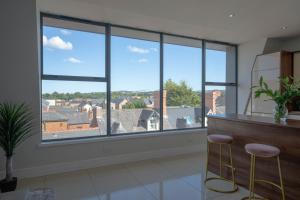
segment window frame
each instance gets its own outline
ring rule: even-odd
[[[238,89],[237,85],[238,79],[238,61],[237,56],[238,50],[238,46],[236,45],[225,44],[221,42],[213,42],[205,40],[203,43],[204,46],[202,54],[203,58],[202,61],[202,67],[203,65],[202,72],[202,105],[204,109],[205,107],[205,91],[206,86],[225,86],[223,87],[230,86],[235,87],[236,90],[235,95],[236,93],[235,100],[236,98],[235,105],[236,103],[235,107],[236,111],[234,112],[237,113],[238,111]],[[214,82],[206,81],[206,44],[208,43],[234,47],[235,49],[235,59],[235,77],[234,82]],[[206,126],[205,125],[205,120],[202,120],[202,127],[208,127]],[[202,117],[206,118],[205,114],[205,110],[201,109],[203,110],[202,115]]]
[[[41,68],[40,73],[40,96],[42,100],[42,82],[43,80],[50,81],[69,81],[88,82],[92,82],[105,83],[106,85],[106,94],[108,91],[109,79],[107,75],[108,75],[108,70],[110,69],[109,64],[107,53],[109,53],[108,49],[109,45],[108,39],[109,33],[109,26],[106,24],[92,21],[79,19],[70,17],[56,15],[45,13],[40,13],[40,59],[41,63],[40,64]],[[43,35],[44,31],[43,30],[44,26],[43,19],[46,18],[51,18],[59,20],[63,20],[72,22],[83,23],[96,26],[100,26],[106,29],[104,34],[105,36],[105,76],[103,77],[79,76],[67,75],[56,75],[44,74],[44,68],[43,55],[44,57],[43,48]],[[50,139],[43,139],[43,136],[41,138],[42,142],[60,141],[65,140],[69,140],[80,139],[100,137],[104,137],[107,135],[100,135],[100,134],[95,136],[73,137],[68,138]],[[42,103],[41,106],[41,118],[42,118]],[[41,124],[41,128],[42,126],[42,119],[41,120],[40,118]],[[111,106],[107,103],[107,107]],[[107,118],[109,110],[106,115],[106,116]],[[42,129],[42,133],[43,135],[43,130]],[[108,99],[108,95],[106,95],[107,97]],[[107,134],[109,133],[108,131]]]
[[[40,46],[39,44],[40,50],[40,99],[42,99],[42,80],[78,81],[97,82],[106,83],[106,99],[107,103],[106,110],[106,127],[107,132],[106,135],[89,136],[81,137],[75,137],[56,139],[41,139],[42,142],[48,142],[70,140],[79,140],[91,138],[110,137],[114,137],[139,134],[164,133],[178,131],[204,129],[205,128],[205,108],[205,86],[233,86],[236,90],[236,114],[238,107],[238,89],[237,85],[238,79],[238,45],[236,44],[218,41],[210,40],[170,33],[133,27],[101,22],[55,14],[44,12],[40,12]],[[202,123],[201,127],[195,127],[180,129],[163,129],[163,117],[160,117],[159,122],[159,130],[157,131],[129,132],[130,133],[111,134],[111,68],[111,27],[121,28],[138,31],[141,31],[149,33],[159,34],[159,67],[160,79],[159,84],[160,88],[160,113],[163,113],[163,100],[164,70],[164,46],[164,36],[171,36],[188,39],[196,40],[202,42],[202,66],[200,66],[202,71],[202,93],[201,98],[202,116]],[[43,18],[45,17],[52,18],[60,20],[64,20],[73,22],[84,23],[97,26],[101,26],[105,28],[105,77],[74,76],[58,75],[49,75],[43,73]],[[235,47],[235,82],[228,83],[216,82],[206,82],[206,43],[210,43]],[[40,102],[40,125],[43,135],[42,122],[42,105]]]
[[[175,34],[166,33],[162,33],[162,45],[167,44],[182,46],[187,47],[197,48],[201,48],[201,52],[202,54],[204,50],[205,51],[203,47],[204,41],[203,39],[196,38],[184,36],[180,36]],[[202,117],[205,116],[205,110],[202,104],[203,100],[202,102],[203,90],[201,86],[201,113],[201,126],[197,127],[182,128],[178,128],[164,129],[162,126],[162,132],[174,131],[179,130],[179,131],[186,130],[194,130],[206,128],[204,125],[205,124],[203,119],[206,119]],[[181,38],[185,40],[193,40],[198,42],[201,43],[201,47],[197,47],[189,45],[178,44],[169,42],[164,42],[164,38],[166,37],[169,37],[174,39],[177,38]],[[162,91],[160,101],[160,106],[162,109],[163,99],[163,91],[164,81],[163,76],[162,81]],[[202,76],[201,79],[201,83],[203,87],[203,57],[201,57],[201,65],[199,66],[201,69]],[[164,74],[164,64],[162,63],[162,72],[160,73]],[[162,54],[162,61],[163,63],[164,61],[164,54]],[[204,104],[205,106],[205,101]],[[162,120],[163,122],[163,117]]]

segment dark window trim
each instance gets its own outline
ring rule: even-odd
[[[202,41],[202,84],[201,99],[202,113],[201,118],[202,116],[201,123],[202,127],[205,127],[205,119],[206,115],[205,110],[205,87],[206,71],[206,55],[205,48],[206,50],[206,45],[205,41]]]
[[[203,84],[211,86],[237,86],[237,84],[235,83],[219,82],[206,82]]]
[[[111,27],[108,25],[106,25],[106,30],[105,28],[106,34],[105,32],[106,37],[105,44],[105,56],[106,54],[105,61],[105,65],[106,71],[105,69],[106,74],[107,84],[106,89],[107,87],[106,99],[107,103],[106,108],[106,121],[107,131],[106,135],[109,136],[111,135],[111,69],[110,71],[111,67]]]
[[[57,19],[66,20],[84,23],[92,24],[96,25],[105,26],[115,27],[129,29],[133,30],[140,31],[157,34],[161,34],[171,36],[180,37],[188,39],[198,40],[202,40],[208,43],[213,43],[223,45],[233,46],[235,47],[238,45],[237,44],[219,41],[204,39],[196,37],[182,35],[159,31],[152,30],[141,28],[128,26],[115,24],[100,22],[95,21],[93,20],[89,20],[73,17],[68,17],[70,16],[51,14],[46,12],[42,12],[40,13],[41,17],[48,17]]]
[[[107,78],[97,77],[92,77],[78,76],[74,76],[58,75],[49,75],[45,74],[43,75],[42,73],[42,79],[45,80],[52,80],[69,81],[77,81],[94,82],[106,82],[107,80]]]
[[[162,132],[164,131],[163,124],[163,119],[164,115],[163,110],[163,103],[164,85],[164,75],[163,77],[164,71],[164,37],[162,33],[160,35],[160,123],[159,128],[161,133]]]
[[[99,82],[105,82],[107,90],[107,127],[107,131],[106,135],[102,135],[81,137],[64,138],[60,139],[42,140],[42,142],[47,142],[93,138],[112,137],[117,136],[132,135],[136,134],[159,133],[174,131],[193,130],[206,128],[204,124],[205,122],[205,86],[231,86],[236,87],[236,109],[237,111],[238,99],[238,89],[237,85],[238,77],[238,54],[237,56],[238,49],[238,45],[236,44],[212,40],[209,40],[195,37],[187,36],[152,30],[115,24],[100,22],[61,15],[53,14],[44,12],[40,12],[40,53],[41,51],[40,60],[40,80],[51,80],[74,81]],[[151,33],[155,34],[159,34],[160,54],[160,131],[135,132],[115,134],[111,134],[111,128],[110,124],[111,110],[110,106],[111,100],[111,71],[110,73],[111,65],[111,37],[113,36],[111,33],[111,27],[121,28]],[[163,36],[171,36],[188,39],[199,40],[202,44],[202,92],[201,98],[202,114],[201,113],[202,121],[201,127],[194,127],[182,129],[163,129],[163,92],[163,75],[164,71],[163,60]],[[43,33],[43,18],[46,17],[62,20],[75,21],[73,22],[83,23],[105,27],[105,77],[89,77],[73,76],[55,75],[43,74],[43,41],[42,37]],[[235,53],[236,61],[235,65],[236,79],[236,83],[210,82],[205,82],[206,78],[206,64],[205,51],[206,43],[212,43],[235,47],[236,55]],[[40,88],[40,95],[42,100],[42,85]],[[41,111],[42,113],[42,105],[40,105]],[[40,82],[41,86],[42,82]]]

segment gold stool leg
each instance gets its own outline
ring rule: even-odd
[[[206,181],[207,179],[208,174],[208,170],[209,156],[209,152],[210,154],[209,149],[209,144],[210,144],[207,140],[207,153],[206,166],[205,179]]]
[[[209,190],[222,193],[232,193],[238,190],[238,187],[236,183],[235,184],[234,172],[234,168],[232,164],[232,160],[231,149],[230,150],[230,161],[231,159],[230,165],[226,164],[224,166],[222,159],[222,145],[224,144],[219,144],[220,150],[219,148],[220,154],[219,160],[220,168],[219,167],[220,176],[218,177],[212,177],[208,178],[208,171],[209,153],[210,155],[209,148],[210,144],[208,141],[207,148],[207,154],[205,178],[204,183]],[[212,180],[219,180],[231,183],[233,184],[233,189],[231,190],[222,190],[216,189],[207,185],[207,181],[208,182]],[[227,179],[223,177],[222,176],[222,168],[223,166],[230,167],[233,175],[232,180]]]
[[[219,173],[221,178],[222,176],[222,144],[220,144],[219,148],[220,148],[219,152],[220,150],[219,157]]]
[[[249,184],[249,196],[247,197],[242,198],[242,200],[248,200],[259,199],[261,198],[256,198],[254,192],[255,175],[255,164],[256,160],[254,155],[251,155],[250,167]]]
[[[255,155],[253,155],[253,159],[252,170],[252,178],[251,179],[252,185],[251,189],[252,188],[251,194],[252,192],[251,199],[255,199],[255,197],[253,196],[255,196],[254,192],[255,182],[255,177],[256,163],[256,159]]]
[[[280,185],[282,196],[282,200],[285,200],[285,194],[283,182],[282,175],[281,166],[279,156],[277,156],[278,167],[279,171]]]
[[[257,200],[255,199],[264,200],[269,200],[267,199],[262,197],[256,197],[254,191],[255,182],[259,182],[271,185],[278,188],[281,191],[282,195],[282,200],[285,200],[285,193],[283,184],[281,168],[279,156],[277,156],[278,168],[279,171],[280,185],[270,181],[262,179],[255,179],[256,163],[256,157],[255,155],[251,155],[250,172],[249,192],[249,197],[245,197],[241,199],[244,200]]]
[[[232,151],[230,143],[229,145],[229,154],[230,160],[231,170],[232,176],[233,188],[236,184],[235,179],[235,168],[233,166]]]
[[[251,155],[250,168],[249,183],[249,198],[247,199],[251,200],[252,192],[252,181],[253,167],[253,155]],[[245,197],[244,199],[246,199]]]

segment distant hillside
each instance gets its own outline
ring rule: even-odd
[[[105,99],[106,97],[106,93],[104,92],[100,92],[82,93],[78,92],[72,93],[62,93],[54,92],[52,93],[46,93],[42,94],[42,97],[45,99],[61,99],[65,100],[78,99]],[[123,97],[130,97],[137,96],[143,98],[147,98],[151,96],[152,96],[153,92],[149,91],[145,92],[131,91],[119,91],[115,92],[112,92],[112,99]]]

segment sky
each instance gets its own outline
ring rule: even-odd
[[[44,26],[43,31],[43,73],[51,75],[85,76],[96,77],[105,77],[105,36],[102,34],[91,33]],[[111,91],[118,91],[124,90],[129,91],[152,91],[159,90],[159,54],[159,43],[157,42],[121,37],[115,36],[111,36]],[[197,48],[177,45],[173,44],[164,44],[164,81],[171,79],[178,83],[183,80],[192,88],[197,91],[201,90],[201,73],[202,57],[201,48]],[[43,80],[42,85],[42,93],[50,93],[54,92],[67,93],[80,92],[84,93],[93,92],[106,92],[106,83],[67,81],[53,81]],[[206,50],[206,71],[207,81],[225,82],[226,53],[221,51]]]

